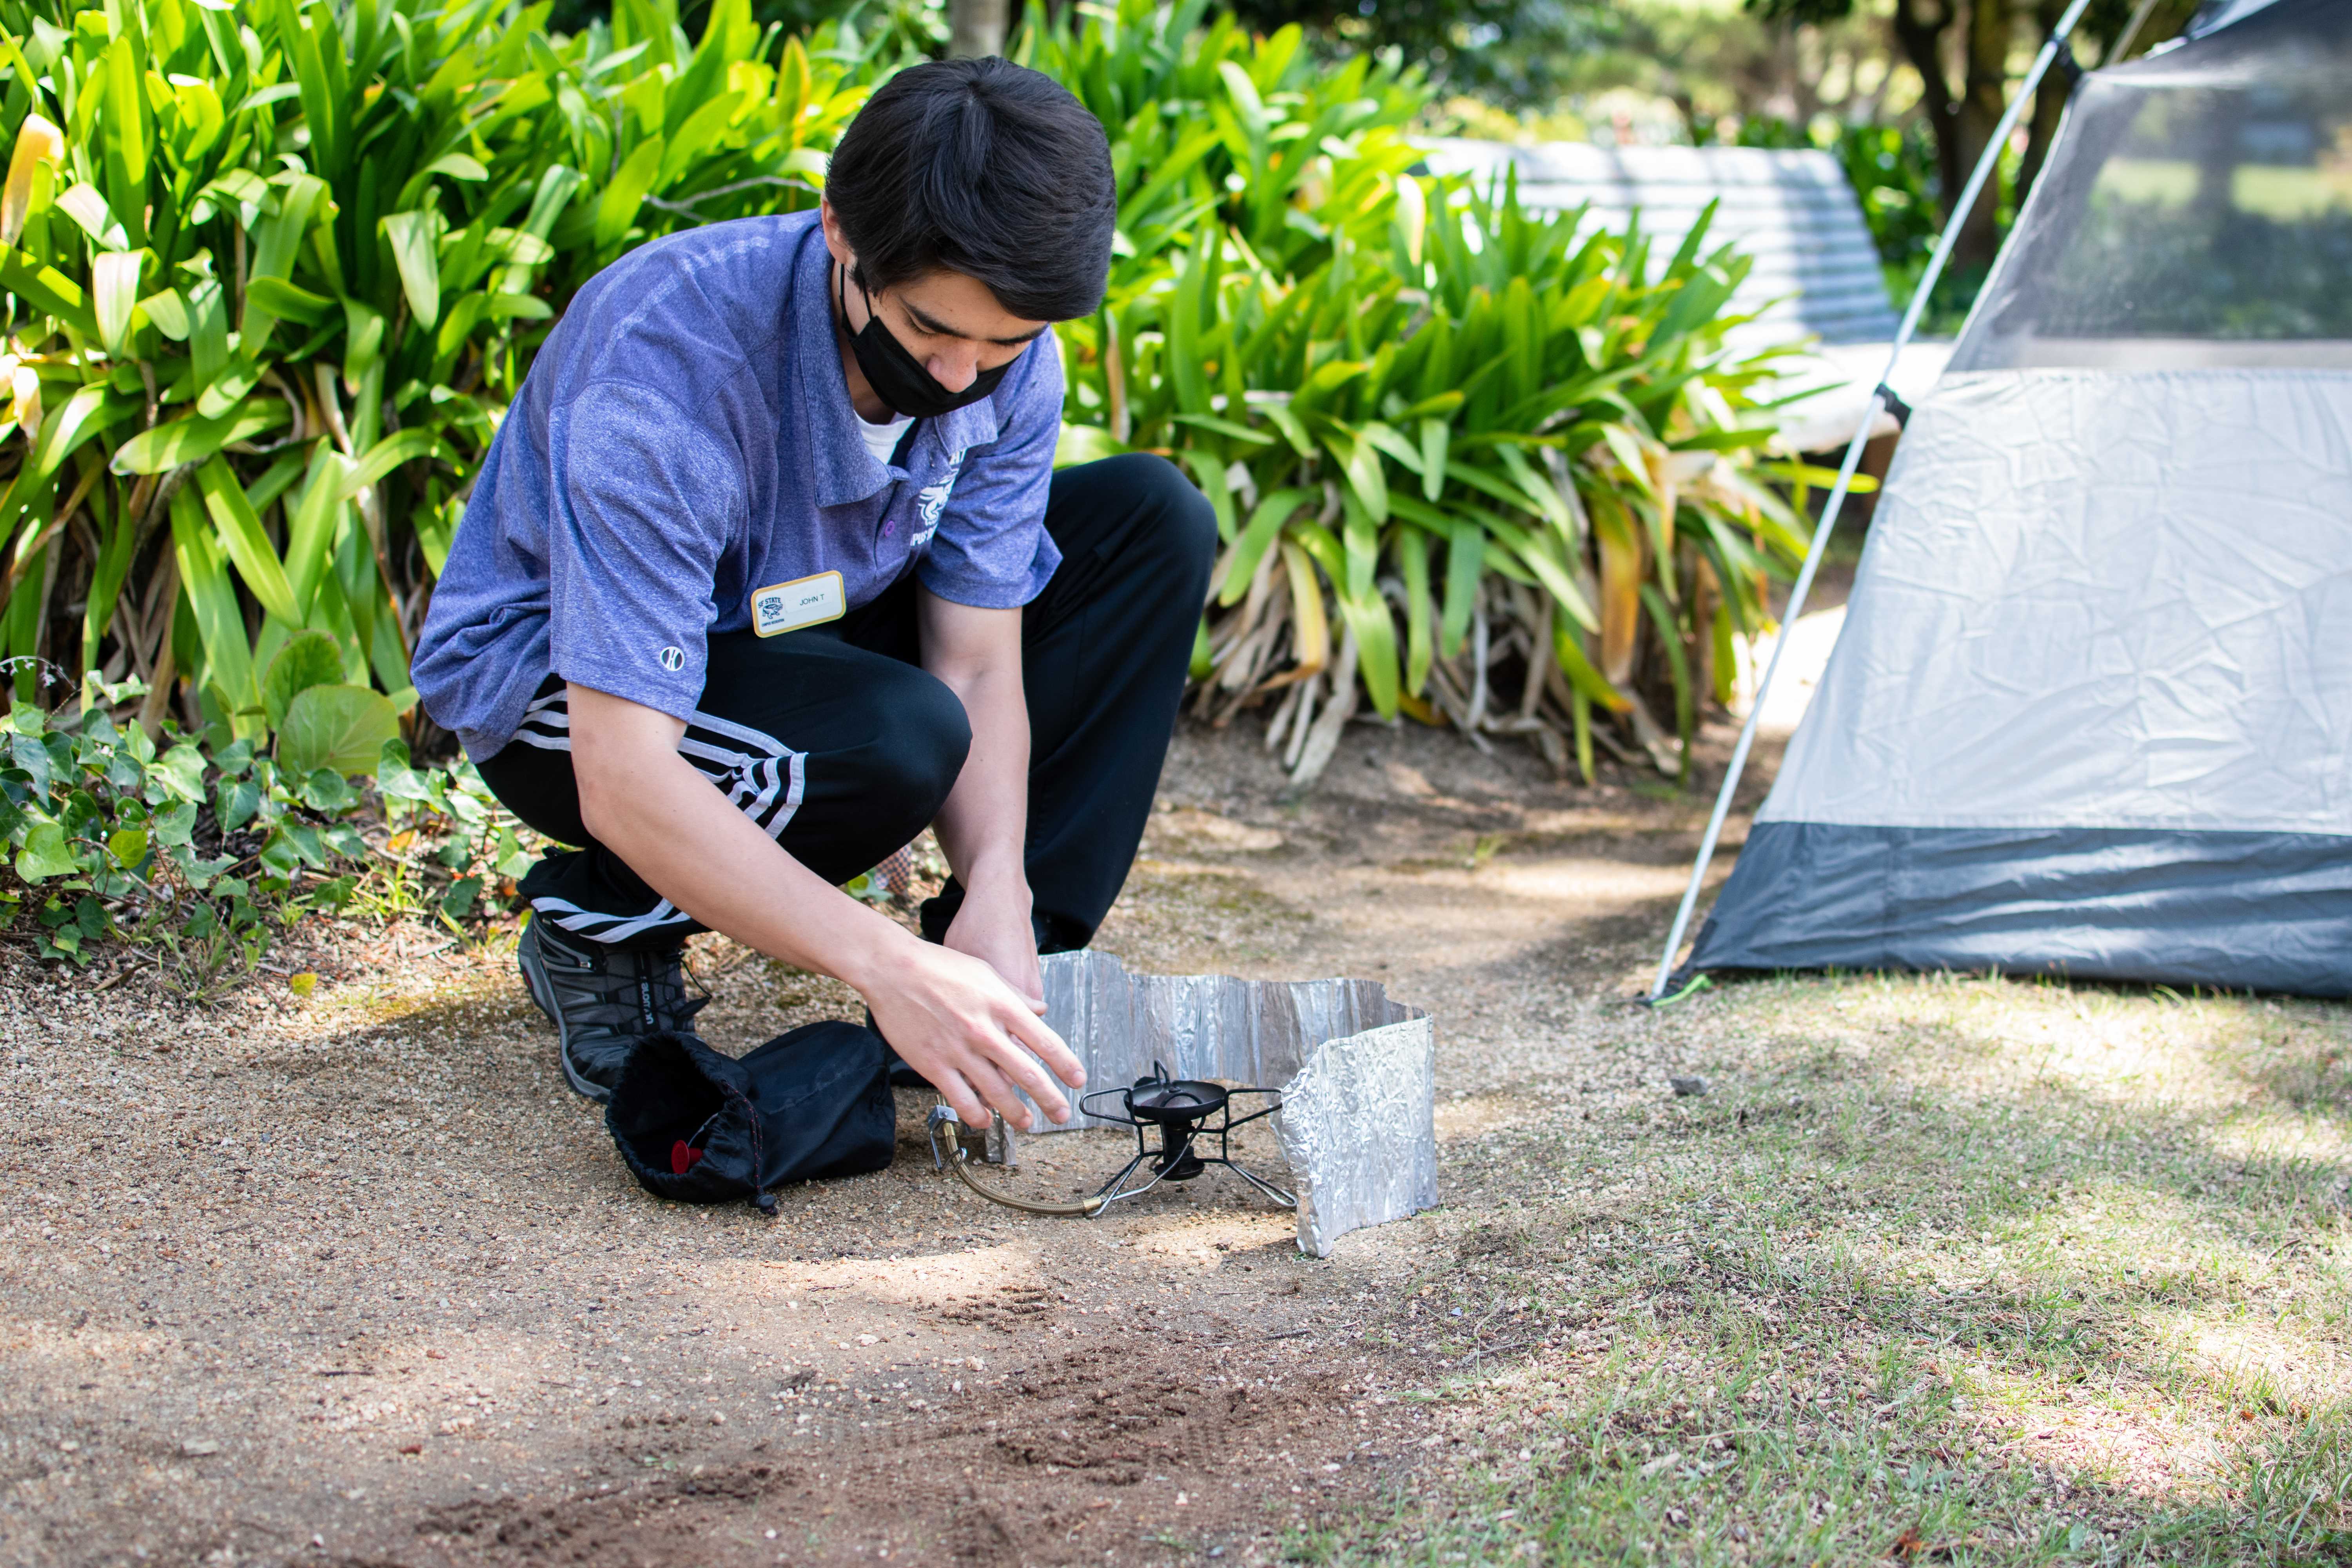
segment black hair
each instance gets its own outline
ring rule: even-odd
[[[1106,133],[1100,122],[1067,89],[1038,72],[994,57],[924,63],[900,72],[877,90],[851,123],[831,160],[825,194],[858,260],[858,281],[877,292],[946,268],[981,280],[1008,312],[1029,321],[1063,321],[1092,314],[1104,293],[1117,212],[1115,183]]]

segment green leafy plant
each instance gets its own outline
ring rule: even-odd
[[[523,841],[517,820],[499,805],[470,763],[463,761],[437,767],[415,767],[406,743],[394,737],[381,744],[374,769],[387,830],[378,854],[381,886],[365,889],[383,900],[383,912],[423,912],[457,933],[465,935],[465,922],[488,921],[512,912],[517,903],[513,884],[526,874],[538,857]]]
[[[315,907],[341,908],[356,883],[352,873],[367,852],[354,823],[362,797],[331,768],[291,774],[240,740],[210,752],[166,722],[159,743],[136,726],[117,727],[107,707],[141,695],[134,684],[103,690],[101,703],[55,721],[36,703],[19,702],[0,721],[0,843],[8,857],[0,879],[0,926],[28,942],[37,956],[84,963],[98,942],[113,935],[162,942],[208,972],[231,957],[257,963],[271,925]]]
[[[262,0],[233,10],[212,0],[131,0],[98,8],[0,0],[0,98],[15,143],[0,217],[0,280],[13,309],[0,374],[22,441],[0,455],[0,539],[6,542],[0,654],[48,658],[96,680],[143,679],[150,733],[184,679],[190,724],[216,721],[257,745],[278,728],[307,763],[348,763],[380,747],[386,714],[362,689],[409,711],[408,656],[474,471],[551,321],[577,286],[630,247],[685,225],[814,204],[824,152],[863,99],[869,68],[830,26],[802,41],[754,25],[744,0],[719,0],[690,43],[671,0],[621,0],[612,17],[566,39],[544,31],[545,5]],[[279,708],[269,684],[283,650],[300,641],[302,672],[335,671]]]
[[[215,746],[164,721],[160,742],[135,725],[117,726],[108,711],[142,695],[135,682],[100,690],[90,707],[52,717],[36,703],[17,703],[0,721],[0,939],[22,942],[39,958],[86,964],[100,943],[112,939],[162,950],[184,984],[200,990],[225,973],[250,973],[278,930],[313,910],[416,915],[470,938],[513,910],[513,885],[536,858],[468,763],[413,767],[404,742],[386,738],[364,759],[345,749],[313,769],[293,746],[305,699],[354,689],[322,681],[295,692],[275,758],[240,740]],[[352,785],[352,773],[373,774],[373,795]]]
[[[1402,133],[1427,97],[1412,73],[1362,57],[1328,72],[1301,52],[1296,28],[1255,40],[1222,20],[1196,28],[1201,8],[1129,1],[1047,26],[1033,9],[1028,57],[1077,89],[1116,133],[1123,240],[1103,310],[1063,332],[1072,386],[1066,458],[1133,447],[1167,452],[1186,467],[1213,503],[1226,543],[1195,665],[1202,709],[1219,721],[1253,703],[1276,703],[1268,737],[1302,784],[1318,774],[1362,693],[1379,712],[1530,737],[1558,766],[1593,774],[1594,709],[1620,715],[1657,765],[1680,773],[1703,697],[1728,698],[1734,639],[1765,621],[1767,579],[1802,554],[1806,526],[1769,479],[1815,477],[1761,460],[1771,426],[1759,414],[1777,356],[1730,350],[1731,297],[1748,265],[1727,247],[1706,250],[1704,221],[1672,257],[1654,258],[1640,233],[1588,233],[1580,215],[1530,218],[1509,188],[1484,191],[1414,173],[1420,156]],[[1507,707],[1494,677],[1507,667],[1519,689]],[[1671,702],[1672,726],[1651,716],[1652,701]]]

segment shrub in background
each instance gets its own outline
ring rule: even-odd
[[[502,911],[533,858],[470,766],[413,767],[405,742],[389,738],[360,758],[360,735],[311,733],[289,723],[272,755],[249,742],[184,735],[166,718],[157,738],[109,716],[144,695],[135,679],[92,690],[90,706],[52,715],[38,703],[18,702],[0,717],[0,930],[40,957],[85,963],[110,937],[153,945],[178,984],[201,993],[223,975],[257,966],[275,930],[315,908],[422,914],[463,935],[466,922]],[[350,773],[373,773],[373,792],[353,788]]]
[[[341,773],[323,767],[306,773],[283,770],[244,741],[206,751],[167,729],[161,748],[139,727],[118,728],[99,706],[68,725],[52,724],[39,705],[19,702],[0,721],[0,752],[8,766],[0,796],[0,835],[18,886],[0,886],[0,915],[12,924],[26,911],[32,949],[41,957],[86,960],[89,947],[111,934],[157,934],[210,971],[231,950],[257,962],[266,932],[265,907],[285,915],[319,904],[340,908],[356,885],[349,875],[322,879],[316,875],[365,852],[350,819],[361,799]],[[139,694],[132,685],[100,694],[118,701]]]
[[[1405,131],[1429,100],[1413,74],[1366,55],[1329,71],[1303,52],[1296,27],[1258,41],[1192,5],[1127,0],[1049,24],[1033,7],[1022,57],[1069,84],[1115,132],[1123,238],[1102,311],[1062,332],[1073,386],[1066,458],[1136,447],[1170,452],[1215,504],[1226,543],[1196,664],[1202,709],[1219,720],[1253,702],[1277,702],[1268,735],[1301,784],[1317,776],[1362,693],[1380,712],[1531,737],[1563,771],[1570,755],[1592,776],[1593,708],[1622,715],[1659,765],[1680,772],[1703,694],[1728,697],[1732,639],[1764,619],[1767,573],[1802,552],[1799,519],[1759,474],[1759,450],[1771,435],[1756,400],[1777,356],[1728,351],[1729,300],[1748,264],[1727,249],[1705,252],[1703,222],[1674,257],[1654,260],[1639,234],[1580,234],[1580,215],[1530,219],[1509,189],[1483,192],[1423,175]],[[1493,677],[1507,668],[1517,687],[1507,708]],[[1675,733],[1650,715],[1649,700],[1671,704]]]

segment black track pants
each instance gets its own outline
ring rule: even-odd
[[[1217,536],[1206,500],[1165,459],[1132,454],[1055,473],[1045,522],[1065,559],[1023,617],[1024,678],[1032,734],[1026,865],[1042,951],[1084,947],[1119,892],[1140,839],[1174,722]],[[711,637],[705,693],[679,746],[683,754],[801,863],[837,884],[872,868],[919,834],[949,795],[970,746],[969,722],[955,694],[920,667],[913,574],[839,621],[764,639],[749,631]],[[536,913],[581,936],[636,947],[672,947],[701,928],[585,831],[572,773],[564,688],[551,677],[512,742],[479,767],[488,786],[523,823],[573,849],[549,855],[522,879],[521,891]],[[953,881],[921,911],[925,933],[937,941],[960,906],[963,890]]]

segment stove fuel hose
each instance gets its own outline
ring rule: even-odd
[[[951,1170],[961,1182],[982,1196],[996,1204],[1023,1212],[1055,1217],[1095,1217],[1107,1206],[1108,1200],[1097,1194],[1072,1202],[1037,1202],[1012,1195],[985,1184],[971,1173],[969,1153],[958,1134],[963,1125],[952,1108],[943,1103],[933,1108],[928,1123],[935,1163]],[[948,1129],[946,1151],[942,1152],[940,1136],[943,1128]]]

